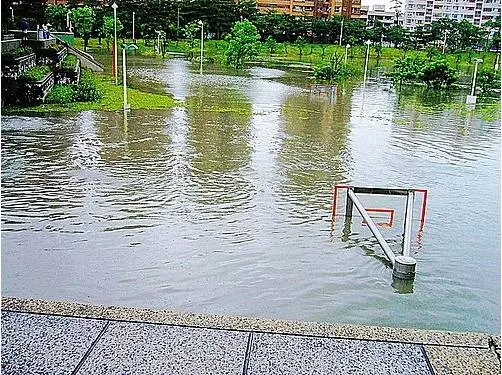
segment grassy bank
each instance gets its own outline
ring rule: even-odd
[[[72,112],[77,112],[89,110],[95,110],[114,111],[123,109],[123,90],[122,85],[115,85],[112,77],[105,74],[95,74],[95,80],[96,86],[102,95],[102,98],[95,102],[80,102],[64,104],[43,104],[32,107],[3,106],[2,110],[2,114],[22,114],[45,113]],[[137,89],[128,88],[128,103],[132,109],[153,109],[170,108],[178,104],[171,96],[144,92]]]
[[[301,51],[298,45],[291,43],[277,43],[272,52],[262,43],[259,54],[254,60],[265,62],[295,62],[315,65],[329,60],[329,57],[335,53],[341,56],[345,56],[345,46],[334,45],[306,44],[302,46]],[[395,48],[383,47],[378,54],[375,46],[370,46],[370,60],[379,60],[381,66],[392,65],[405,56],[419,56],[425,59],[443,55],[439,49],[431,50],[411,50],[405,51]],[[446,53],[444,54],[450,65],[461,71],[470,71],[473,67],[475,59],[479,58],[484,60],[483,67],[493,67],[496,59],[496,52],[472,51],[468,52]],[[210,61],[223,62],[225,50],[227,49],[227,42],[223,40],[204,40],[204,57]],[[197,60],[200,55],[200,45],[197,39],[193,44],[193,49],[187,41],[180,40],[179,42],[169,41],[167,45],[167,51],[179,53],[184,53],[188,56],[192,56]],[[365,57],[366,46],[353,46],[347,49],[348,64],[361,65]],[[136,52],[137,55],[147,57],[163,57],[154,51],[154,42],[139,39],[135,41],[139,48]],[[91,39],[89,43],[90,52],[100,54],[111,54],[103,40],[100,45],[97,39]],[[77,47],[82,48],[82,40],[77,38]],[[126,40],[125,43],[132,43],[132,40]],[[169,52],[164,56],[169,57]]]

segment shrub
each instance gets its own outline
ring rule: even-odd
[[[70,72],[70,73],[75,71],[78,61],[77,57],[73,55],[67,55],[62,62],[60,69],[61,71]]]
[[[429,63],[422,69],[421,80],[429,87],[436,88],[447,87],[457,80],[456,72],[452,67],[451,69],[445,59],[439,59]]]
[[[96,87],[93,75],[89,70],[83,69],[79,83],[74,87],[73,94],[73,101],[80,102],[95,101],[99,100],[102,96]]]
[[[486,69],[481,69],[476,80],[476,83],[480,90],[482,94],[486,94],[493,89],[500,88],[500,71],[498,74],[494,70]]]
[[[401,84],[406,81],[415,81],[420,79],[422,75],[422,69],[424,68],[425,64],[424,60],[417,56],[412,57],[408,56],[397,61],[392,72],[388,74],[393,78],[394,82],[398,82]]]
[[[10,58],[12,59],[31,54],[33,51],[31,47],[26,46],[22,46],[8,51],[2,52],[2,57],[5,58]]]
[[[54,44],[46,48],[43,48],[39,49],[37,53],[41,56],[45,57],[49,57],[51,58],[55,56],[58,52],[64,48],[64,46],[56,44]]]
[[[53,103],[62,104],[69,103],[73,101],[73,89],[71,85],[59,85],[54,85],[54,86],[49,94],[47,95],[46,100],[47,103]]]
[[[46,65],[41,65],[43,66],[36,66],[29,68],[22,73],[21,78],[22,80],[32,82],[39,81],[45,78],[51,71],[50,67]]]
[[[337,79],[342,78],[353,76],[359,73],[359,70],[342,62],[343,56],[335,52],[330,58],[329,63],[322,63],[318,65],[314,66],[314,76],[318,82],[321,81],[327,81],[331,82]]]

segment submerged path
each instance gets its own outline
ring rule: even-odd
[[[1,374],[240,374],[488,374],[500,374],[500,336],[494,337],[487,334],[434,331],[321,323],[283,321],[180,313],[160,310],[97,306],[68,302],[58,302],[2,297],[2,338]]]

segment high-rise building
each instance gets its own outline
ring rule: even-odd
[[[384,26],[390,26],[396,23],[396,11],[386,11],[385,5],[376,4],[371,8],[366,5],[361,5],[361,12],[360,19],[365,20],[368,24],[372,24],[376,22],[376,21],[380,21]]]
[[[361,4],[361,0],[257,0],[258,10],[265,12],[271,10],[281,13],[297,16],[305,16],[327,18],[337,15],[342,15],[348,18],[359,18]]]
[[[407,29],[414,30],[418,26],[430,23],[443,18],[447,18],[458,21],[465,19],[476,25],[481,25],[501,14],[501,0],[406,0],[405,4],[404,21],[404,25]]]

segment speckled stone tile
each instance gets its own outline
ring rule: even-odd
[[[179,325],[248,331],[279,333],[364,340],[365,339],[403,342],[417,344],[427,344],[478,347],[488,347],[489,334],[468,332],[453,332],[434,330],[420,330],[405,328],[380,327],[348,324],[336,324],[313,322],[299,322],[282,320],[260,319],[244,317],[221,316],[176,312],[165,310],[143,309],[108,306],[92,305],[70,302],[60,302],[10,297],[2,297],[2,308],[17,311],[24,311],[38,313],[60,314],[92,318]]]
[[[70,374],[75,368],[104,326],[105,322],[101,321],[86,319],[16,313],[2,311],[1,322],[2,353],[1,362],[1,374]]]
[[[271,334],[253,334],[252,342],[247,375],[273,374],[361,374],[432,375],[421,347],[417,345],[382,342],[321,338]]]
[[[451,347],[425,346],[427,355],[434,370],[437,375],[495,375],[501,373],[501,364],[493,350],[486,349]]]
[[[118,374],[123,375],[140,374],[242,374],[248,338],[249,334],[241,332],[228,331],[139,323],[112,322],[91,353],[77,374],[102,374]]]

